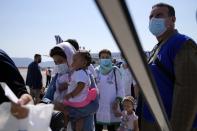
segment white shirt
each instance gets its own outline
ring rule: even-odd
[[[88,67],[89,72],[90,71],[93,76],[93,78],[96,78],[96,72],[94,67],[91,63]]]
[[[99,108],[96,114],[97,122],[100,122],[108,124],[115,122],[120,122],[120,117],[115,117],[115,116],[112,110],[112,105],[116,98],[117,97],[124,97],[124,89],[122,83],[121,75],[117,68],[115,71],[116,75],[117,87],[117,91],[116,88],[114,72],[113,70],[109,73],[105,75],[101,74],[97,69],[97,86],[99,90],[100,94],[99,101]]]
[[[133,78],[131,73],[129,69],[129,68],[124,69],[122,66],[122,80],[125,82],[123,82],[125,90],[125,96],[131,96],[131,85],[133,82]]]
[[[121,124],[121,126],[123,126],[127,129],[133,130],[134,128],[134,121],[137,121],[138,119],[138,117],[135,113],[134,111],[132,114],[126,114],[128,113],[124,110],[123,112],[122,110]]]
[[[84,100],[87,96],[88,94],[88,90],[90,86],[91,82],[88,74],[88,70],[84,71],[86,70],[77,70],[79,71],[74,71],[72,75],[71,76],[71,80],[68,87],[68,93],[72,92],[77,86],[78,82],[82,82],[85,83],[85,87],[83,89],[78,95],[74,97],[69,99],[70,102],[80,102]]]

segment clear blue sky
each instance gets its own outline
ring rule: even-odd
[[[84,46],[92,52],[97,52],[104,48],[107,48],[114,52],[119,51],[95,4],[93,0],[0,0],[0,48],[4,50],[12,57],[26,57],[33,58],[34,53],[48,54],[50,49],[55,45],[54,35],[59,35],[65,40],[69,38],[73,38],[77,39],[81,46]],[[149,31],[148,28],[148,20],[149,14],[151,10],[152,5],[159,2],[165,2],[170,4],[174,6],[176,11],[176,18],[177,16],[176,26],[180,33],[184,33],[188,35],[197,41],[197,24],[196,20],[197,0],[165,0],[161,1],[155,0],[127,0],[128,5],[139,35],[140,40],[144,49],[147,50],[151,50],[156,43],[155,39]],[[42,58],[45,60],[50,60],[45,57]]]

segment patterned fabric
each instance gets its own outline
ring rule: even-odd
[[[122,114],[120,127],[118,131],[130,131],[128,130],[132,131],[134,128],[134,121],[138,120],[138,116],[135,115],[135,112],[134,112],[131,114],[127,114],[127,112],[125,111],[123,111]]]

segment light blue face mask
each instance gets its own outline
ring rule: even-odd
[[[111,71],[113,67],[112,64],[112,60],[110,59],[100,59],[100,68],[99,69],[102,74],[106,74],[110,72]]]
[[[152,18],[149,23],[149,29],[151,33],[157,37],[162,35],[167,29],[165,25],[165,19],[163,18]]]
[[[65,64],[61,64],[55,65],[55,68],[58,74],[64,74],[69,72],[69,70],[68,65],[64,63]]]
[[[112,60],[110,59],[100,59],[100,65],[105,66],[113,65],[112,64]]]

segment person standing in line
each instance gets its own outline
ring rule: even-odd
[[[39,103],[40,99],[40,95],[43,84],[42,83],[42,76],[40,66],[37,64],[41,63],[41,55],[39,54],[35,54],[34,56],[34,60],[33,62],[29,64],[27,74],[26,81],[26,85],[28,85],[30,89],[30,94],[32,97],[34,101],[34,105],[35,104]]]
[[[120,122],[120,117],[116,117],[116,113],[118,112],[119,105],[121,101],[124,96],[124,88],[122,83],[121,74],[118,67],[114,66],[112,66],[112,58],[110,50],[104,49],[99,52],[100,65],[96,68],[97,77],[96,78],[97,86],[99,90],[99,108],[96,114],[96,131],[102,131],[104,125],[108,125],[107,126],[108,131],[115,131],[117,126],[119,126]]]
[[[123,83],[125,91],[125,96],[131,96],[135,97],[133,81],[134,80],[130,70],[129,69],[128,65],[125,60],[124,62],[123,60],[121,67],[120,68],[122,76],[122,80],[125,81]]]
[[[121,121],[120,127],[116,130],[119,131],[139,131],[138,118],[138,117],[135,113],[134,109],[135,99],[131,96],[125,96],[122,102],[123,106],[123,110],[121,113],[120,111]]]
[[[48,88],[46,87],[50,84],[51,80],[52,71],[51,70],[49,66],[46,70],[46,84],[45,88]]]
[[[176,22],[175,11],[171,5],[163,3],[158,3],[153,6],[149,18],[149,29],[151,33],[155,36],[158,41],[158,43],[152,51],[151,55],[148,61],[150,68],[152,72],[158,88],[159,93],[165,109],[167,115],[172,127],[172,131],[197,131],[197,121],[196,117],[197,111],[197,59],[197,46],[196,42],[189,37],[185,35],[179,33],[175,28],[175,20]],[[141,126],[141,130],[154,131],[158,131],[159,128],[146,103],[143,109]]]
[[[75,48],[73,46],[70,42],[64,42],[62,43],[61,43],[52,48],[50,52],[50,56],[54,58],[55,65],[56,73],[52,79],[51,83],[50,83],[47,91],[44,96],[42,100],[43,103],[49,103],[57,101],[61,102],[62,100],[56,97],[55,95],[57,84],[57,83],[61,78],[59,77],[63,76],[62,79],[61,85],[59,84],[61,92],[64,91],[65,91],[65,95],[67,94],[68,82],[67,80],[69,80],[66,74],[68,74],[69,71],[70,73],[71,68],[71,64],[73,61],[73,56],[76,52]],[[73,108],[73,110],[76,110],[76,114],[78,117],[78,113],[81,114],[82,112],[84,113],[83,130],[88,131],[93,131],[94,129],[94,114],[95,113],[98,107],[98,100],[94,100],[88,106],[81,108]],[[85,112],[90,111],[95,112],[91,114],[87,115],[86,114]],[[71,122],[73,129],[75,126],[75,121],[73,121]],[[62,75],[65,74],[65,77]],[[77,44],[78,46],[78,43]]]

